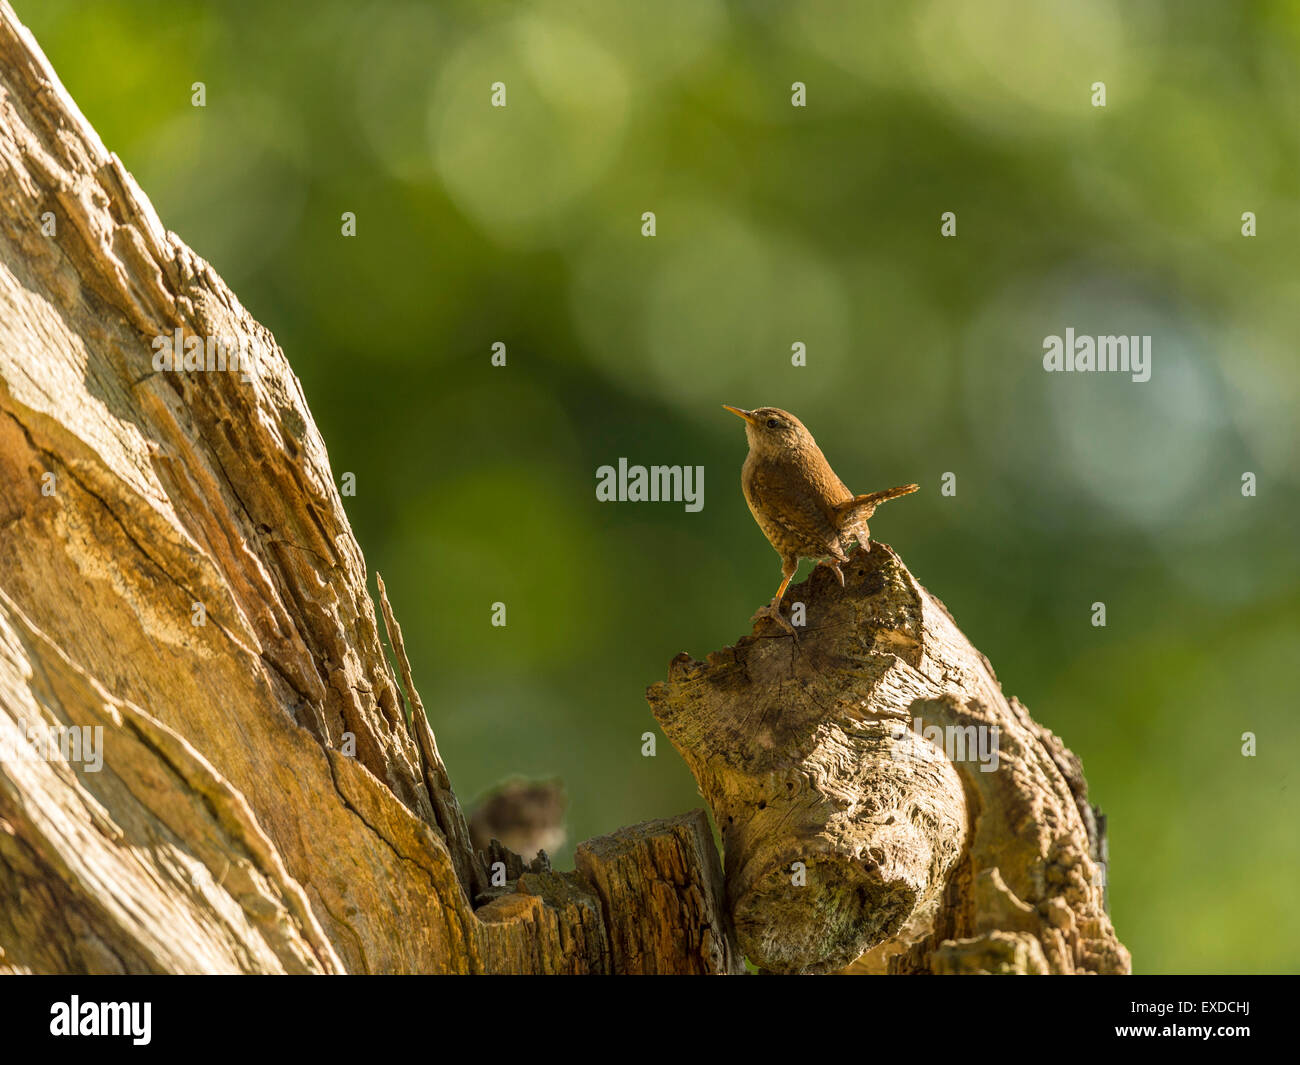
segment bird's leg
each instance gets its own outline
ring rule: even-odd
[[[771,603],[757,611],[753,617],[755,621],[763,617],[769,617],[776,621],[779,625],[797,639],[797,632],[791,623],[785,619],[780,610],[782,599],[798,567],[798,558],[790,559],[783,559],[783,579]]]

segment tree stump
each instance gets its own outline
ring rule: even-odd
[[[877,543],[844,564],[845,588],[823,567],[787,593],[787,603],[804,602],[807,625],[794,640],[763,619],[751,635],[700,662],[680,654],[648,696],[656,718],[693,771],[723,837],[727,896],[743,953],[760,968],[776,972],[891,972],[1128,972],[1130,961],[1105,912],[1101,841],[1078,760],[1015,700],[1004,696],[989,662],[970,645],[944,607],[915,580],[889,546]]]

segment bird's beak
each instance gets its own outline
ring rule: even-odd
[[[745,420],[751,424],[755,424],[755,420],[751,411],[748,411],[724,404],[723,408]]]

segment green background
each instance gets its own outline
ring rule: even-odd
[[[655,727],[642,694],[681,649],[698,657],[734,641],[779,581],[779,560],[753,523],[739,490],[743,429],[719,404],[784,406],[800,416],[855,492],[918,480],[922,493],[884,508],[872,524],[994,663],[1003,685],[1083,758],[1093,798],[1110,817],[1112,918],[1140,973],[1300,970],[1297,726],[1300,257],[1300,16],[1294,3],[767,2],[241,2],[13,0],[77,102],[176,232],[213,265],[286,350],[328,444],[336,478],[355,472],[358,494],[344,502],[368,561],[388,582],[441,749],[465,801],[511,774],[562,776],[570,797],[569,843],[634,822],[699,806],[694,782],[670,744],[643,759],[640,734]],[[1153,379],[1042,372],[1042,338],[1071,326],[1080,334],[1152,334]],[[705,466],[705,506],[596,502],[595,469],[618,461]],[[958,237],[940,238],[941,212],[957,212]],[[507,83],[508,107],[488,107],[492,82]],[[356,211],[358,236],[340,236],[341,212]],[[791,107],[791,82],[807,83],[808,107]],[[492,342],[507,344],[508,367],[489,366]],[[1242,211],[1258,214],[1258,237],[1241,236]],[[1258,475],[1258,497],[1242,498],[1242,472]],[[658,236],[640,236],[643,211],[656,212]],[[190,106],[192,82],[207,84],[207,107]],[[496,600],[507,603],[507,627],[488,624]],[[807,344],[808,366],[790,366],[793,342]],[[1241,756],[1242,733],[1257,734],[1258,756]],[[1091,106],[1093,82],[1106,83],[1107,107]],[[1095,601],[1107,604],[1107,627],[1090,624]],[[956,496],[939,494],[943,473],[956,474]]]

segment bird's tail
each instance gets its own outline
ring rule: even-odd
[[[856,496],[842,504],[837,508],[843,518],[857,518],[866,519],[870,518],[879,504],[920,490],[918,485],[914,483],[872,493]]]

